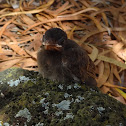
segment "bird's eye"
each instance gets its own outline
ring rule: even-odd
[[[61,44],[62,45],[64,41],[64,37],[62,37],[62,38],[58,40],[59,44]]]
[[[43,35],[42,42],[45,42],[45,35]]]

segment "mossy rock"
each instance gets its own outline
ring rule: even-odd
[[[42,79],[41,75],[36,72],[24,70],[17,68],[12,68],[0,73],[0,79],[1,77],[0,86],[1,93],[0,100],[1,104],[0,105],[0,120],[5,124],[24,126],[24,125],[31,126],[109,126],[126,126],[126,106],[112,98],[107,95],[102,94],[97,88],[85,86],[81,87],[78,83],[60,83],[51,81],[46,79]],[[19,83],[17,86],[17,82]]]

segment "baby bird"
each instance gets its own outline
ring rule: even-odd
[[[53,80],[53,81],[66,82],[79,82],[84,83],[88,85],[91,85],[96,86],[97,84],[95,78],[95,66],[94,64],[89,57],[85,50],[81,47],[75,42],[67,38],[67,34],[62,30],[58,28],[52,28],[48,30],[47,30],[43,36],[42,45],[40,49],[37,54],[37,59],[39,72],[42,74],[43,78],[47,78]]]

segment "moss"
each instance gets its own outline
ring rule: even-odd
[[[49,81],[48,79],[42,79],[40,75],[39,76],[37,72],[33,73],[28,71],[24,71],[25,75],[32,79],[25,82],[20,82],[19,86],[9,87],[6,82],[5,84],[1,86],[1,89],[5,89],[2,91],[6,91],[5,96],[4,98],[0,97],[1,104],[0,105],[0,120],[5,122],[9,122],[12,125],[18,123],[16,122],[24,123],[21,118],[15,118],[15,116],[19,111],[24,109],[25,108],[26,108],[30,111],[32,118],[30,122],[25,122],[29,126],[34,125],[39,123],[44,123],[44,125],[57,126],[63,126],[67,125],[72,126],[91,126],[104,126],[108,125],[115,126],[120,124],[118,123],[122,123],[122,125],[126,125],[126,106],[118,102],[114,99],[108,96],[103,94],[95,88],[92,89],[92,88],[85,86],[75,89],[73,83],[61,83]],[[71,109],[67,110],[62,110],[55,106],[53,108],[53,104],[58,104],[64,100],[69,100],[71,103],[69,107]],[[65,120],[67,113],[72,113],[74,117],[73,119],[70,118]],[[58,116],[54,113],[61,111],[63,113]],[[67,94],[71,95],[66,98],[64,96],[65,93],[69,93]],[[63,85],[63,89],[59,89],[59,85]],[[83,97],[83,100],[81,100],[77,97],[79,96]],[[42,104],[41,102],[40,104],[40,99],[44,99]],[[69,85],[71,85],[71,89],[67,89]],[[3,114],[4,112],[6,116],[2,116]]]

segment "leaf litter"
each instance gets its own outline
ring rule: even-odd
[[[126,30],[126,11],[125,13],[126,6],[126,2],[123,0],[119,1],[113,0],[102,0],[104,1],[96,0],[54,0],[31,0],[33,1],[25,0],[15,0],[14,2],[6,0],[1,0],[0,3],[0,71],[3,71],[9,68],[14,66],[29,70],[38,71],[37,66],[36,57],[37,51],[41,45],[41,41],[42,37],[46,30],[53,27],[58,27],[63,29],[67,33],[68,37],[76,42],[85,49],[88,53],[90,57],[94,62],[96,66],[96,69],[98,86],[104,94],[106,93],[123,103],[126,104],[126,56],[126,36],[125,38]]]

